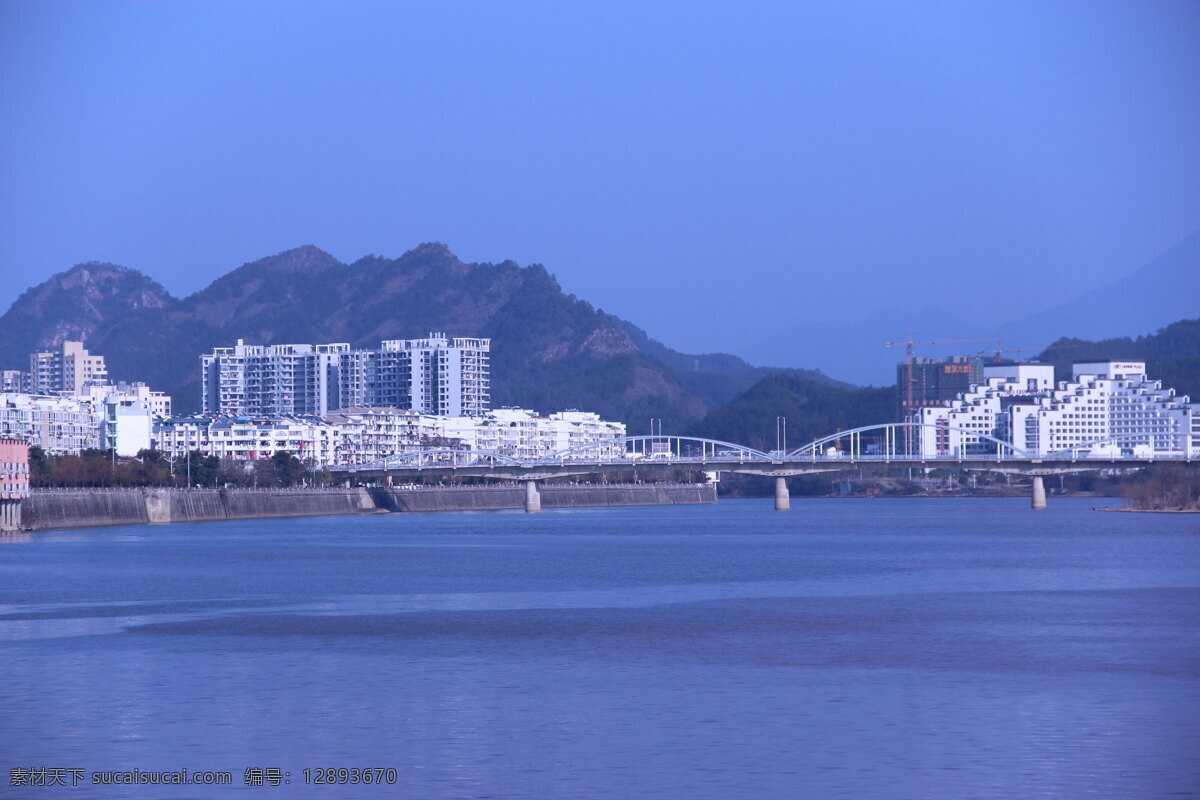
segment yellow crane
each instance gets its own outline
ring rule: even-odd
[[[913,391],[915,380],[913,373],[915,357],[915,345],[920,344],[973,343],[984,342],[993,342],[996,346],[995,350],[998,355],[1001,351],[1001,341],[995,337],[951,339],[945,340],[914,340],[912,332],[910,332],[907,340],[894,342],[885,342],[885,347],[905,346],[907,364],[903,410],[906,420],[914,412]]]

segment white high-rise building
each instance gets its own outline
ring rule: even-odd
[[[80,341],[64,341],[57,350],[38,351],[30,354],[30,370],[28,376],[28,392],[37,395],[50,395],[59,394],[78,395],[90,382],[104,382],[107,378],[107,372],[103,356],[89,354]]]
[[[322,415],[339,406],[338,391],[338,370],[341,356],[351,350],[349,344],[291,344],[262,346],[246,345],[240,338],[234,347],[215,348],[212,353],[201,356],[201,389],[202,411],[210,413],[263,417],[305,414]]]
[[[986,384],[976,386],[944,407],[922,409],[921,421],[927,426],[920,429],[921,454],[927,457],[987,455],[997,452],[996,438],[1034,456],[1073,452],[1097,455],[1158,457],[1200,454],[1198,414],[1200,406],[1189,405],[1189,399],[1145,377],[1145,362],[1114,361],[1074,364],[1072,379],[1053,387],[1051,366],[1023,365],[985,368]]]
[[[383,341],[377,350],[353,349],[347,344],[250,346],[239,340],[235,347],[218,348],[201,358],[202,409],[206,412],[258,416],[301,414],[323,415],[340,408],[390,407],[443,416],[475,416],[487,412],[490,402],[489,363],[490,339],[452,338],[435,333],[424,339]]]

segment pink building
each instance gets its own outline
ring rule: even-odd
[[[28,445],[23,439],[0,438],[0,530],[15,530],[21,527],[21,500],[29,496],[30,485]]]
[[[0,500],[18,500],[29,496],[30,483],[28,449],[28,445],[24,440],[5,438],[0,438]]]

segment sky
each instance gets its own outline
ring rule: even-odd
[[[934,306],[993,325],[1041,310],[1131,272],[1200,228],[1200,3],[1184,2],[622,2],[71,2],[6,0],[0,14],[0,309],[26,288],[77,263],[98,260],[140,269],[183,296],[245,262],[311,243],[347,262],[371,253],[394,257],[424,241],[443,241],[464,261],[543,263],[566,289],[685,351],[737,351],[802,319],[853,320],[886,308]]]

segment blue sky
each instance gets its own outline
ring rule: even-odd
[[[803,318],[846,319],[894,306],[936,305],[990,324],[1021,317],[1126,274],[1200,227],[1200,4],[1193,2],[682,2],[596,3],[12,2],[0,3],[0,308],[23,289],[78,262],[97,259],[135,267],[182,296],[248,260],[311,242],[348,261],[369,253],[395,256],[423,241],[444,241],[464,260],[543,262],[568,290],[633,321],[680,350],[735,350]]]

